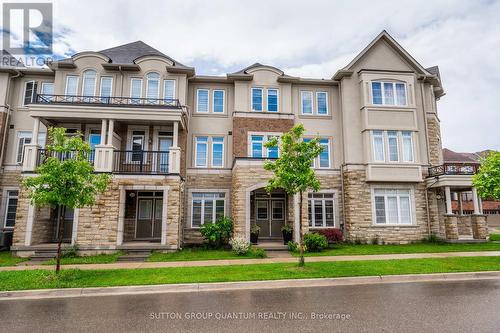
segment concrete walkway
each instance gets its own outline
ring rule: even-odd
[[[243,259],[221,260],[189,261],[161,262],[121,262],[106,264],[89,264],[67,265],[62,265],[61,269],[83,269],[87,270],[106,269],[127,269],[150,268],[183,267],[216,266],[241,265],[263,264],[284,263],[293,263],[297,262],[298,258],[290,258]],[[327,256],[306,257],[306,262],[324,262],[347,261],[376,260],[407,259],[437,258],[458,257],[473,257],[500,256],[500,251],[479,251],[477,252],[457,252],[435,253],[388,254],[374,255]],[[54,265],[32,265],[28,266],[16,266],[0,267],[0,272],[5,271],[11,271],[34,270],[38,269],[53,270]]]

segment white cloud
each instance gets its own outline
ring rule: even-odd
[[[178,60],[189,65],[195,65],[200,74],[219,74],[239,69],[257,61],[283,68],[288,74],[312,77],[330,77],[371,41],[382,29],[386,29],[424,66],[439,65],[446,93],[439,104],[444,146],[461,151],[474,151],[490,148],[500,149],[500,111],[496,100],[500,86],[500,67],[497,62],[500,52],[500,2],[494,1],[379,1],[269,1],[180,1],[104,1],[100,0],[72,1],[57,0],[54,4],[54,22],[56,31],[67,29],[56,46],[56,51],[65,52],[70,47],[76,51],[101,49],[140,39]]]

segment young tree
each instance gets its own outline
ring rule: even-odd
[[[62,237],[62,228],[66,209],[71,209],[92,206],[95,202],[97,195],[105,191],[110,180],[110,174],[96,174],[88,158],[91,151],[90,145],[82,140],[81,134],[74,136],[67,136],[65,128],[49,128],[49,143],[46,147],[48,157],[43,162],[36,170],[37,174],[32,177],[26,177],[21,184],[27,189],[29,199],[33,205],[44,207],[61,208],[57,209],[58,243],[56,261],[56,272],[60,271],[60,264]]]
[[[281,136],[281,145],[279,158],[274,161],[266,161],[264,165],[265,170],[273,171],[274,175],[269,181],[265,189],[269,192],[275,189],[283,189],[288,195],[293,196],[298,193],[299,195],[299,213],[300,229],[295,231],[299,233],[299,245],[300,253],[299,266],[304,266],[304,250],[302,225],[303,197],[303,193],[310,189],[318,191],[320,187],[320,182],[316,177],[314,169],[311,166],[315,158],[321,153],[322,149],[318,138],[312,139],[308,141],[304,141],[302,137],[305,130],[303,124],[297,124],[290,131]],[[275,136],[264,145],[268,148],[280,146],[278,140]]]
[[[486,157],[481,159],[481,165],[478,173],[475,174],[472,179],[474,187],[477,189],[479,195],[483,198],[492,198],[496,200],[500,200],[500,152],[493,151]]]

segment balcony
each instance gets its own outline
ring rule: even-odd
[[[169,174],[169,151],[144,151],[122,150],[115,150],[113,153],[114,157],[113,168],[113,173],[122,174]]]
[[[44,163],[48,158],[52,157],[56,157],[58,160],[63,161],[67,159],[73,158],[75,156],[76,152],[66,153],[61,153],[50,151],[46,149],[38,149],[37,152],[36,165],[37,167]],[[95,157],[95,150],[91,150],[86,158],[91,163],[89,164],[94,165]]]
[[[447,163],[437,166],[431,167],[427,170],[429,174],[428,177],[434,177],[444,175],[473,175],[477,172],[479,168],[479,164],[467,163]]]
[[[69,105],[85,105],[104,106],[102,107],[111,106],[136,107],[159,108],[166,109],[164,108],[181,109],[183,108],[178,99],[161,99],[145,98],[117,97],[91,96],[69,95],[58,95],[38,94],[36,99],[35,104],[46,104]]]

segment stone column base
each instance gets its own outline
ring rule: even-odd
[[[458,229],[458,219],[456,215],[452,214],[446,214],[444,215],[444,219],[445,231],[446,239],[453,240],[458,240],[459,236]]]
[[[475,215],[471,215],[472,227],[473,238],[476,239],[486,239],[488,235],[488,229],[486,215],[479,215],[473,214]]]

